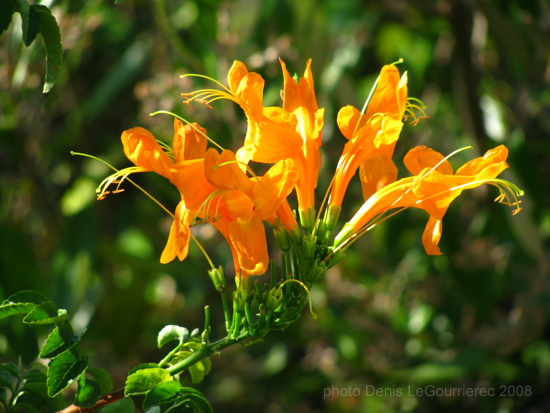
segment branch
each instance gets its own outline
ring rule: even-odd
[[[94,406],[90,407],[81,407],[74,404],[58,412],[59,413],[88,413],[93,412],[107,405],[115,402],[123,398],[124,398],[124,388],[121,388],[107,395],[103,396],[98,400]]]

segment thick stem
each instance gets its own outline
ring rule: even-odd
[[[98,400],[94,406],[86,408],[74,405],[74,404],[58,412],[59,413],[90,413],[95,411],[107,405],[115,402],[123,398],[124,398],[124,388],[121,388],[107,395],[103,396]]]
[[[179,374],[198,362],[224,349],[249,337],[248,331],[240,336],[235,338],[231,338],[227,337],[216,342],[204,345],[199,348],[199,350],[184,360],[166,369],[171,375]]]

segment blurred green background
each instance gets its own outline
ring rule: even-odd
[[[129,165],[122,152],[120,132],[141,125],[169,143],[173,133],[171,117],[148,115],[158,109],[171,110],[204,126],[223,146],[237,148],[245,130],[241,110],[230,102],[217,102],[213,111],[200,105],[182,106],[180,94],[206,84],[178,76],[187,73],[206,74],[223,82],[234,58],[266,78],[265,105],[280,105],[281,73],[278,57],[284,59],[290,72],[301,76],[310,57],[319,105],[326,108],[319,200],[330,179],[344,142],[335,122],[338,109],[348,103],[361,108],[382,65],[404,58],[399,70],[409,73],[409,95],[424,100],[430,119],[405,127],[395,151],[397,161],[414,145],[425,144],[445,154],[468,144],[475,148],[451,159],[455,167],[503,142],[510,149],[509,170],[503,175],[525,190],[522,213],[512,217],[510,208],[491,202],[499,193],[492,187],[468,192],[452,205],[444,220],[441,257],[426,256],[420,237],[428,215],[409,210],[382,224],[359,241],[340,265],[330,270],[312,293],[317,321],[308,312],[289,330],[272,334],[256,346],[230,348],[213,361],[213,371],[198,387],[218,412],[497,411],[541,412],[550,410],[550,311],[549,261],[550,209],[550,4],[545,0],[527,2],[510,0],[448,1],[249,0],[227,1],[205,0],[144,1],[59,0],[42,2],[51,7],[62,31],[65,62],[53,91],[43,96],[44,50],[39,38],[29,49],[22,45],[19,18],[0,39],[0,300],[22,289],[38,289],[70,313],[75,328],[89,328],[82,346],[93,355],[92,364],[111,372],[116,388],[123,386],[127,370],[140,363],[157,361],[163,356],[156,348],[156,334],[167,323],[202,328],[204,305],[211,304],[215,334],[222,335],[221,306],[206,274],[207,263],[195,246],[184,263],[159,264],[171,221],[161,209],[127,183],[125,192],[95,201],[95,187],[110,173],[101,163],[70,155],[71,150],[96,155],[121,168]],[[0,363],[18,359],[31,364],[48,330],[23,326],[19,319],[0,319]],[[232,268],[229,249],[211,227],[203,226],[196,232],[217,263]],[[180,194],[159,176],[143,175],[135,179],[169,207],[174,209]],[[416,390],[445,389],[494,389],[496,396],[438,395],[414,396]],[[361,202],[360,184],[354,181],[345,200],[347,218]]]

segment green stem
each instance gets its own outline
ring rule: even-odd
[[[227,298],[226,294],[224,289],[224,291],[220,291],[221,298],[222,302],[223,312],[224,312],[225,322],[226,332],[229,333],[231,325],[231,317],[229,313],[229,310]]]
[[[219,352],[225,348],[237,343],[249,337],[248,331],[247,332],[238,337],[232,338],[226,337],[216,342],[208,344],[199,348],[199,350],[187,358],[172,366],[166,369],[172,376],[180,373],[184,371],[201,360]]]

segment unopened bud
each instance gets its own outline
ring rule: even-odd
[[[247,300],[247,294],[246,290],[242,289],[238,289],[233,292],[233,304],[237,310],[238,312],[242,312],[244,310],[245,304]]]
[[[221,293],[225,291],[226,283],[224,275],[223,267],[221,266],[217,269],[212,269],[208,271],[208,275],[209,275],[217,291]]]
[[[317,237],[313,235],[309,235],[304,238],[302,248],[303,246],[303,254],[304,258],[309,259],[315,258],[314,257],[316,249]]]
[[[282,289],[279,287],[275,287],[270,290],[270,291],[266,301],[266,310],[267,312],[271,312],[275,310],[280,304],[283,296]]]
[[[289,235],[285,228],[281,228],[279,229],[274,229],[274,234],[277,241],[281,250],[287,252],[290,248],[290,244]]]

